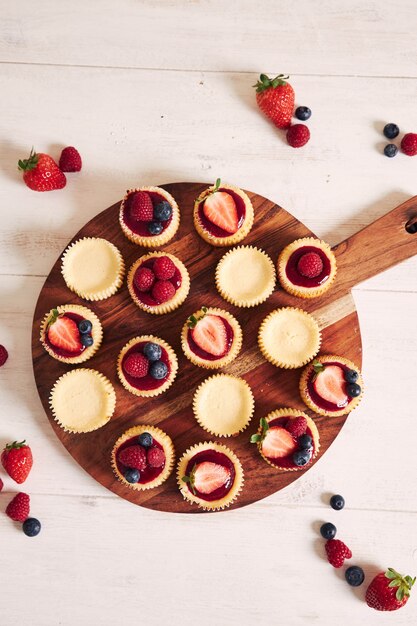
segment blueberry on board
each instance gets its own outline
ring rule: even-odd
[[[353,398],[358,397],[361,393],[361,386],[356,383],[349,383],[347,386],[346,391],[349,397]]]
[[[336,529],[335,525],[329,522],[328,523],[324,523],[320,528],[320,532],[323,538],[327,540],[332,539],[336,536],[337,529]]]
[[[295,452],[294,453],[292,458],[296,466],[303,466],[307,464],[311,459],[312,455],[312,450],[310,449],[302,449],[304,450],[299,450]]]
[[[295,113],[296,118],[302,121],[306,121],[310,118],[312,113],[310,108],[305,106],[300,106],[296,108]]]
[[[391,158],[395,157],[398,152],[398,147],[393,144],[387,144],[384,149],[384,153],[387,157]]]
[[[78,324],[78,329],[81,334],[87,334],[91,333],[92,329],[92,324],[89,320],[83,319]]]
[[[167,365],[163,362],[159,360],[154,362],[153,362],[150,367],[149,373],[154,379],[159,380],[163,379],[167,374],[168,370]]]
[[[124,478],[130,483],[135,483],[139,482],[140,476],[140,472],[136,469],[127,469],[124,474]]]
[[[171,217],[172,213],[172,209],[170,204],[166,201],[162,201],[155,206],[154,209],[153,215],[155,220],[164,221],[166,221]]]
[[[162,355],[162,350],[161,346],[155,343],[151,342],[147,342],[144,346],[143,349],[143,353],[146,358],[151,362],[155,361],[160,360],[160,359]]]
[[[148,227],[148,232],[152,235],[157,235],[161,233],[163,229],[163,226],[161,222],[157,221],[153,221],[148,224],[147,229]]]
[[[80,339],[81,344],[85,347],[91,347],[94,343],[93,337],[89,334],[81,334]]]
[[[23,522],[22,529],[23,531],[26,536],[31,537],[37,536],[40,533],[41,529],[41,524],[39,520],[35,518],[28,518]]]
[[[398,126],[396,124],[392,123],[387,123],[389,124],[386,124],[383,130],[384,135],[389,139],[393,139],[397,137],[398,136],[400,131]]]
[[[345,505],[345,501],[343,497],[340,495],[333,495],[330,499],[330,506],[335,510],[339,510],[343,509]]]
[[[358,587],[364,582],[365,576],[364,572],[362,568],[358,566],[350,566],[345,572],[345,577],[348,584],[354,587]]]
[[[140,445],[145,448],[149,448],[152,446],[153,442],[153,438],[151,434],[147,432],[146,432],[139,434],[138,441],[139,445]]]
[[[359,375],[357,371],[350,369],[345,372],[344,377],[347,383],[355,383],[358,379]]]
[[[298,439],[298,444],[301,450],[307,450],[312,449],[313,445],[313,440],[311,436],[307,434],[302,434]]]

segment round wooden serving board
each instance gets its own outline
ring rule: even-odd
[[[187,266],[191,279],[190,294],[182,306],[167,315],[155,316],[139,310],[130,298],[125,282],[115,296],[96,303],[81,300],[66,287],[60,271],[61,259],[57,260],[43,286],[35,309],[32,338],[33,366],[38,392],[50,422],[60,440],[77,462],[100,483],[118,495],[136,504],[160,511],[188,513],[202,512],[197,507],[183,500],[176,483],[176,472],[159,488],[138,492],[122,485],[113,474],[110,463],[110,453],[116,439],[127,429],[136,424],[158,425],[172,437],[178,459],[189,446],[201,441],[217,440],[233,449],[241,460],[245,474],[245,485],[237,501],[228,510],[244,506],[270,495],[294,481],[308,469],[291,472],[275,470],[262,460],[255,446],[249,443],[250,435],[256,431],[261,417],[278,407],[293,407],[305,411],[314,417],[320,433],[321,448],[318,459],[324,454],[342,428],[347,416],[334,418],[316,416],[306,409],[298,393],[299,370],[282,370],[265,361],[257,347],[257,333],[262,320],[275,308],[291,305],[303,308],[314,314],[320,323],[323,337],[321,353],[334,353],[350,358],[360,367],[362,362],[361,338],[358,320],[350,289],[356,284],[417,252],[417,234],[411,235],[404,228],[405,223],[416,215],[417,198],[413,198],[335,248],[338,265],[338,276],[332,289],[322,297],[311,301],[294,298],[278,287],[265,303],[255,308],[243,309],[227,304],[217,292],[214,281],[215,265],[228,248],[213,248],[198,236],[193,226],[192,215],[194,199],[209,185],[198,183],[176,183],[162,186],[177,199],[181,214],[181,225],[174,239],[161,249],[178,256]],[[116,412],[109,423],[97,431],[81,435],[67,434],[54,421],[49,406],[50,390],[57,379],[71,367],[56,361],[47,354],[39,341],[40,321],[51,308],[68,303],[84,304],[96,312],[103,324],[104,340],[96,355],[82,366],[96,369],[106,375],[114,385],[117,396]],[[251,385],[255,398],[255,414],[249,427],[237,437],[213,438],[197,424],[192,411],[192,400],[195,389],[206,378],[215,372],[196,367],[184,357],[180,343],[181,329],[187,317],[204,305],[224,308],[234,314],[243,328],[243,346],[239,357],[223,371],[243,377]],[[142,334],[153,334],[168,341],[179,357],[179,370],[176,380],[167,392],[155,398],[146,399],[133,396],[122,387],[116,374],[116,361],[120,350],[130,338]],[[280,249],[296,239],[314,234],[276,203],[254,193],[247,192],[254,206],[255,220],[253,229],[242,243],[259,246],[269,254],[275,263]],[[118,220],[119,207],[119,202],[97,215],[78,232],[73,241],[85,236],[106,238],[117,246],[123,255],[127,270],[137,258],[149,251],[131,243],[122,233]]]

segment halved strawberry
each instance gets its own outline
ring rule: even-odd
[[[51,324],[48,329],[47,334],[49,340],[52,345],[56,347],[71,353],[77,353],[82,349],[82,345],[80,341],[80,335],[76,321],[64,316],[58,316]]]
[[[209,196],[205,201],[203,207],[203,213],[208,220],[223,230],[231,234],[237,232],[239,225],[238,212],[233,197],[228,193],[220,191],[216,191]]]
[[[346,383],[344,377],[344,373],[342,368],[336,365],[327,365],[317,374],[313,385],[316,392],[321,398],[331,403],[341,407],[345,406],[349,399],[345,391],[346,387]]]
[[[220,356],[226,353],[227,347],[227,334],[225,326],[222,320],[219,316],[209,314],[198,320],[195,327],[191,331],[192,338],[199,347],[206,352],[214,356]]]
[[[226,484],[231,475],[229,469],[219,464],[211,462],[202,462],[196,466],[194,473],[194,488],[201,493],[205,494],[209,494]]]
[[[297,450],[297,444],[290,433],[283,427],[274,426],[268,429],[262,443],[262,451],[265,456],[269,458],[283,458],[288,456]]]

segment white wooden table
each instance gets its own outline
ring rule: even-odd
[[[382,156],[384,122],[397,122],[403,131],[417,131],[417,14],[414,0],[358,1],[252,0],[141,0],[73,0],[67,3],[22,0],[0,4],[0,101],[0,340],[10,351],[9,363],[0,370],[0,446],[9,440],[27,438],[35,454],[35,466],[23,489],[31,494],[32,512],[44,525],[38,539],[27,539],[2,512],[17,486],[9,479],[0,498],[0,589],[2,625],[65,626],[141,624],[183,626],[344,624],[416,624],[417,597],[393,617],[370,611],[363,601],[364,587],[354,592],[325,560],[318,530],[321,521],[333,521],[354,553],[353,562],[364,566],[368,576],[388,566],[417,575],[417,452],[416,381],[417,257],[359,287],[354,294],[362,328],[366,396],[332,447],[314,468],[290,487],[260,503],[233,512],[196,516],[167,515],[136,507],[107,492],[79,468],[54,436],[38,398],[32,373],[30,346],[31,320],[37,295],[49,270],[66,243],[88,219],[120,198],[127,187],[184,180],[212,182],[217,176],[274,199],[333,245],[416,193],[417,160],[399,154],[393,161]],[[312,107],[311,142],[296,152],[256,110],[253,85],[259,72],[291,74],[297,103]],[[77,146],[85,162],[81,174],[69,175],[65,190],[39,195],[24,187],[16,166],[33,146],[58,158],[63,145]],[[336,513],[328,507],[328,493],[343,493],[346,509]]]

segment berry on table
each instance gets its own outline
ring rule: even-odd
[[[82,166],[82,160],[80,155],[76,148],[70,146],[63,149],[59,161],[59,167],[62,172],[77,172],[81,170]]]
[[[154,468],[159,468],[163,466],[165,462],[165,455],[164,451],[160,448],[155,447],[149,449],[147,453],[147,460],[149,465]]]
[[[152,363],[151,363],[149,372],[152,377],[153,378],[157,380],[161,380],[167,376],[168,370],[167,365],[162,361],[156,361]]]
[[[397,572],[392,568],[388,568],[388,570],[377,575],[373,579],[366,590],[365,599],[368,606],[380,611],[390,611],[397,610],[406,604],[409,598],[411,589],[414,584],[416,579],[409,576],[403,576]]]
[[[345,578],[349,585],[354,587],[358,587],[364,582],[365,576],[364,572],[362,568],[358,566],[351,566],[345,570]]]
[[[390,123],[386,124],[383,130],[383,134],[389,139],[393,139],[397,137],[400,131],[398,126],[394,123]]]
[[[361,393],[361,386],[356,383],[349,383],[346,388],[347,393],[349,397],[353,398],[358,397]]]
[[[83,346],[87,348],[92,346],[94,344],[94,340],[91,334],[81,334],[80,341]]]
[[[25,535],[29,537],[33,537],[38,535],[40,533],[41,529],[41,524],[39,520],[35,518],[28,518],[23,522],[22,529]]]
[[[333,495],[330,499],[330,506],[335,510],[339,510],[343,509],[345,505],[345,501],[343,497],[341,495],[335,494],[337,495]]]
[[[172,210],[171,206],[168,201],[162,201],[155,206],[153,212],[153,219],[160,221],[165,221],[169,220],[172,214]]]
[[[305,145],[309,141],[310,137],[310,131],[308,127],[303,124],[295,124],[289,128],[286,134],[287,141],[290,146],[295,148],[299,148]]]
[[[307,252],[300,257],[297,264],[297,269],[301,275],[307,278],[315,278],[320,275],[323,270],[323,262],[321,258],[318,253],[312,252]]]
[[[167,256],[160,256],[155,259],[153,266],[153,271],[157,279],[162,280],[168,280],[174,277],[176,269],[175,265],[171,259]]]
[[[153,342],[148,342],[144,345],[143,349],[143,353],[146,357],[151,362],[160,360],[162,355],[162,350],[161,346]]]
[[[295,464],[295,465],[300,466],[300,467],[305,465],[308,464],[311,459],[312,455],[312,450],[311,448],[309,449],[303,449],[295,451],[292,458]]]
[[[124,478],[130,483],[138,483],[140,479],[140,472],[136,469],[127,469],[124,474]]]
[[[310,108],[306,106],[300,106],[296,108],[295,113],[295,117],[300,120],[304,121],[308,120],[311,116],[312,113]]]
[[[123,363],[123,368],[126,373],[134,378],[141,378],[145,377],[148,373],[149,369],[149,361],[143,354],[139,353],[132,353],[128,355]]]
[[[0,478],[0,492],[1,492],[4,486],[3,480]]]
[[[78,328],[80,333],[83,334],[87,334],[91,333],[92,329],[92,324],[89,320],[83,319],[78,324]]]
[[[302,416],[298,416],[293,419],[289,420],[288,424],[286,426],[287,431],[296,438],[297,438],[306,433],[307,425],[307,420]]]
[[[406,155],[411,156],[417,155],[417,133],[407,133],[403,138],[401,142],[401,149]]]
[[[56,163],[49,155],[42,153],[36,153],[32,147],[29,157],[23,160],[19,160],[18,164],[19,170],[23,171],[23,179],[26,185],[31,189],[35,191],[42,192],[60,189],[66,186],[66,179],[65,174],[61,171]]]
[[[344,377],[347,383],[355,383],[358,379],[359,375],[357,371],[350,369],[346,371],[345,372]]]
[[[342,567],[345,559],[349,559],[353,556],[350,550],[341,540],[331,539],[326,542],[325,546],[327,557],[329,562],[333,567],[338,568]]]
[[[161,222],[159,221],[153,221],[148,224],[148,232],[152,235],[159,235],[162,231],[163,230],[163,226]]]
[[[151,447],[153,443],[153,438],[151,434],[147,432],[144,432],[139,435],[138,440],[139,444],[144,448],[146,449]]]
[[[14,521],[23,522],[27,519],[30,513],[30,498],[28,494],[21,492],[14,496],[14,497],[9,503],[6,509],[6,515]]]
[[[333,524],[329,522],[323,524],[320,528],[320,533],[323,538],[327,540],[335,538],[337,530],[334,524]]]
[[[6,348],[2,345],[0,345],[0,367],[2,367],[6,362],[8,358],[8,352]]]
[[[285,129],[290,126],[294,105],[295,94],[293,88],[287,81],[289,77],[281,74],[271,79],[266,74],[261,74],[255,86],[256,90],[256,100],[259,107],[266,117],[267,117],[273,122],[275,126],[281,129]]]
[[[298,444],[301,450],[311,450],[313,446],[313,440],[311,436],[307,434],[302,434],[298,439]]]
[[[170,300],[174,297],[176,291],[174,285],[170,281],[162,280],[158,280],[154,285],[152,289],[152,296],[158,303],[162,303],[166,302]]]
[[[155,276],[152,270],[146,267],[142,267],[135,272],[133,282],[137,289],[141,292],[148,292],[152,287],[155,281]]]
[[[147,192],[143,191],[137,191],[130,196],[129,212],[132,219],[138,221],[151,222],[153,219],[153,206],[152,201],[150,196]]]
[[[29,474],[33,464],[33,457],[30,447],[23,441],[19,442],[15,441],[12,443],[6,445],[1,455],[1,461],[4,468],[10,477],[16,482],[20,484],[25,481]]]
[[[397,147],[395,144],[387,144],[384,148],[384,153],[386,157],[392,158],[396,156],[398,152],[398,148]]]

